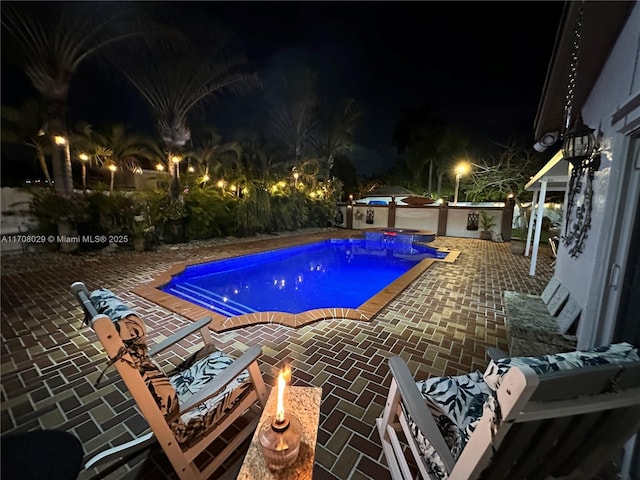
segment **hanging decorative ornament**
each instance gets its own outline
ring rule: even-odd
[[[585,125],[580,113],[571,131],[570,128],[581,42],[584,0],[579,7],[574,34],[573,48],[566,99],[565,112],[565,120],[562,151],[564,159],[571,163],[572,167],[568,191],[567,211],[565,217],[565,229],[562,239],[563,245],[569,248],[569,253],[573,259],[581,254],[591,225],[591,215],[593,200],[593,184],[594,172],[598,170],[600,163],[599,147],[593,134],[594,130]]]

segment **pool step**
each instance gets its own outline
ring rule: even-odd
[[[208,309],[210,309],[225,316],[229,317],[253,313],[258,311],[248,306],[234,301],[226,297],[208,291],[196,285],[189,283],[183,284],[170,287],[166,291],[178,297]]]

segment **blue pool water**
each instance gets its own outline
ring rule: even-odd
[[[334,307],[357,308],[425,258],[444,258],[445,254],[423,245],[374,241],[360,239],[336,240],[332,239],[310,244],[229,259],[189,266],[162,288],[163,291],[226,316],[234,316],[257,312],[273,311],[299,313],[309,310]]]

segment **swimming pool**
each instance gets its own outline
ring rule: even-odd
[[[297,314],[309,310],[340,307],[357,308],[366,301],[425,258],[445,258],[437,250],[421,245],[390,245],[385,243],[357,239],[345,240],[328,240],[311,244],[190,266],[161,289],[165,292],[229,317],[265,311],[276,311]]]
[[[204,250],[200,259],[189,263],[181,262],[174,263],[169,269],[156,275],[150,282],[133,288],[132,292],[161,307],[195,321],[207,316],[212,318],[209,329],[218,332],[264,323],[276,323],[296,328],[324,319],[343,319],[369,321],[402,291],[421,275],[436,261],[454,263],[460,252],[451,250],[441,251],[424,245],[400,244],[391,250],[379,242],[353,237],[353,232],[337,230],[307,236],[307,242],[301,245],[300,239],[276,238],[265,243],[245,244],[241,243],[227,247],[221,251],[213,250],[208,257]],[[329,241],[337,245],[344,240],[344,255],[349,249],[351,257],[359,257],[367,253],[374,257],[393,256],[397,261],[410,259],[419,261],[398,277],[375,292],[368,291],[350,305],[360,302],[362,298],[370,296],[356,308],[342,305],[327,306],[290,314],[281,310],[257,311],[231,316],[217,312],[204,301],[194,304],[196,295],[189,294],[185,299],[165,290],[182,274],[194,272],[196,277],[213,273],[204,271],[211,265],[229,261],[234,265],[236,288],[245,277],[238,269],[246,260],[279,255],[287,256],[293,250],[321,242]],[[369,283],[369,278],[357,278],[342,288],[350,288],[352,292]],[[224,298],[235,300],[233,287],[218,295],[226,305],[231,305]],[[300,284],[300,279],[284,277],[284,287]],[[272,288],[276,288],[278,278],[273,267],[269,283]],[[309,266],[302,279],[306,284],[306,278],[318,274],[312,273]],[[243,311],[262,310],[251,305]],[[241,305],[246,306],[245,301],[237,301]],[[272,248],[265,252],[267,244]],[[447,255],[441,260],[435,258]]]

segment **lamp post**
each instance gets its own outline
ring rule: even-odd
[[[110,178],[110,193],[113,193],[114,183],[114,178],[115,172],[117,169],[116,165],[115,164],[111,164],[108,168],[109,168],[111,177]]]
[[[454,205],[457,206],[458,202],[458,193],[461,176],[467,171],[467,167],[465,163],[460,163],[456,166],[455,170],[456,178],[454,198]]]
[[[89,157],[86,153],[82,153],[78,155],[81,161],[82,161],[81,166],[82,164],[82,182],[83,190],[86,191],[86,163],[89,159]]]

